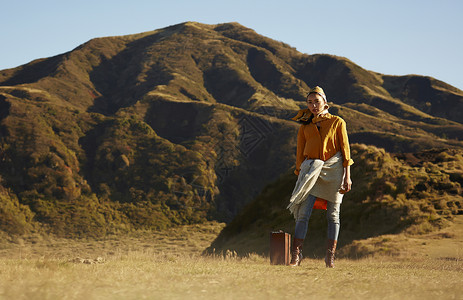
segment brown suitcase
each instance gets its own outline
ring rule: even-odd
[[[280,230],[276,232],[271,232],[270,237],[270,263],[273,265],[289,265],[290,261],[290,255],[291,235]]]

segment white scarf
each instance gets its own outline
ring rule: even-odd
[[[343,166],[343,158],[341,152],[337,152],[336,154],[325,162],[319,159],[314,159],[306,160],[302,163],[298,178],[289,203],[288,208],[293,214],[298,211],[298,207],[306,200],[309,194],[319,198],[321,198],[330,202],[338,203],[342,203],[343,194],[339,193],[342,182],[344,169]]]

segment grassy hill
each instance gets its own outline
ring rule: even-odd
[[[392,155],[379,148],[356,143],[352,147],[352,153],[355,163],[352,167],[353,190],[344,196],[341,212],[341,228],[338,255],[354,257],[372,254],[368,251],[358,251],[355,241],[389,234],[405,233],[412,234],[422,234],[447,226],[456,214],[463,214],[462,198],[463,170],[463,150],[428,150],[414,154]],[[240,256],[252,253],[267,255],[269,250],[269,232],[281,230],[294,234],[294,218],[286,208],[287,207],[297,177],[289,171],[277,180],[267,186],[255,200],[247,205],[233,221],[225,227],[207,251],[216,252],[236,251]],[[324,256],[326,237],[326,224],[325,211],[314,210],[309,223],[309,228],[304,251],[308,256]]]
[[[229,222],[271,182],[277,179],[294,164],[296,124],[288,119],[305,105],[305,94],[309,87],[321,84],[327,93],[333,112],[347,120],[351,141],[382,147],[391,152],[415,152],[434,148],[458,150],[463,148],[462,102],[463,92],[436,79],[420,76],[389,76],[366,70],[345,58],[331,55],[303,54],[284,43],[272,40],[236,23],[213,25],[188,22],[153,31],[132,35],[94,39],[64,54],[37,60],[19,67],[0,71],[0,176],[2,215],[7,216],[0,229],[10,233],[43,230],[67,236],[92,235],[143,228],[153,229],[214,219]]]

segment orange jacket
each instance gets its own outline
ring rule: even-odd
[[[341,151],[343,158],[343,166],[346,167],[351,165],[354,163],[350,155],[350,149],[345,121],[341,118],[328,113],[321,117],[314,118],[310,124],[300,126],[297,137],[296,169],[294,173],[298,176],[301,163],[306,159],[319,159],[326,161],[339,151]],[[299,111],[297,116],[292,119],[295,120],[303,115],[311,114],[307,109]],[[318,121],[320,125],[320,129],[317,128],[316,124]]]

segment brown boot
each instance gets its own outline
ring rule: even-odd
[[[325,261],[326,267],[333,268],[334,268],[335,252],[336,250],[337,240],[328,239],[326,253]]]
[[[291,259],[290,266],[299,266],[301,262],[303,257],[302,254],[303,239],[300,239],[294,238],[292,248],[291,254]]]

